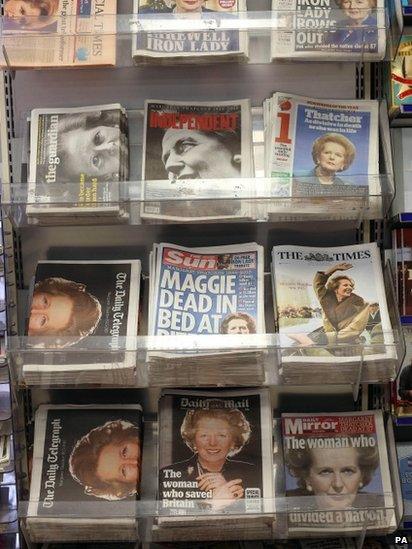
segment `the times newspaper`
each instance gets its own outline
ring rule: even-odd
[[[98,405],[78,406],[72,405],[40,406],[36,413],[32,472],[27,524],[32,541],[79,541],[134,540],[137,536],[134,501],[139,498],[142,444],[142,407],[138,404],[126,404],[114,405]],[[130,507],[125,508],[121,516],[113,519],[112,512],[114,501],[130,502]],[[85,459],[92,460],[94,455],[98,456],[96,464],[99,474],[95,475],[85,465]]]
[[[207,0],[203,2],[197,2],[198,9],[192,1],[192,6],[187,7],[183,1],[175,4],[169,0],[159,0],[152,2],[145,0],[134,0],[134,11],[139,17],[140,31],[134,36],[132,55],[136,62],[143,61],[166,61],[179,60],[179,62],[226,61],[237,59],[248,59],[248,31],[240,31],[236,26],[236,15],[247,10],[246,0]],[[145,21],[152,16],[154,22],[158,21],[160,29],[163,23],[167,26],[168,21],[173,23],[174,33],[169,29],[163,32],[150,32],[145,29]],[[219,30],[220,22],[228,22],[228,28]],[[213,26],[213,31],[209,27],[211,17],[217,21]],[[234,20],[233,28],[229,28],[231,18]]]
[[[355,375],[351,365],[359,364],[359,356],[364,362],[363,376],[379,376],[391,368],[395,353],[393,336],[386,298],[379,252],[376,243],[328,248],[290,246],[274,246],[272,253],[272,267],[277,325],[281,337],[283,374],[313,377],[321,372],[320,365],[327,364],[325,371],[334,376]],[[304,368],[290,368],[286,366],[304,362]],[[316,371],[307,369],[309,364],[317,364]]]
[[[3,53],[1,57],[3,67],[76,67],[101,65],[112,66],[116,64],[116,16],[117,4],[116,0],[51,0],[36,4],[27,13],[17,0],[5,0],[4,5],[4,14],[2,32]]]
[[[234,530],[239,528],[238,520],[255,522],[251,526],[263,528],[268,521],[267,513],[273,512],[273,475],[272,414],[268,389],[250,389],[215,392],[207,392],[164,390],[159,403],[159,494],[161,518],[158,525],[172,525],[181,526],[196,522],[208,527],[217,520],[220,528]]]
[[[318,59],[341,61],[361,58],[368,61],[377,61],[384,58],[386,49],[386,28],[384,5],[384,0],[378,0],[374,3],[369,2],[354,6],[351,2],[344,0],[272,0],[273,15],[281,22],[281,29],[275,29],[272,33],[271,47],[273,59],[287,58]]]
[[[141,215],[143,219],[162,219],[174,221],[200,221],[243,218],[252,216],[251,207],[243,201],[216,199],[220,196],[235,197],[250,192],[251,179],[246,179],[242,184],[242,178],[254,178],[254,172],[251,107],[250,100],[187,103],[158,100],[148,100],[145,104],[145,111],[142,178],[142,201]],[[200,195],[202,200],[189,200]],[[164,200],[156,202],[160,197]]]
[[[30,158],[28,192],[28,202],[26,213],[29,218],[47,222],[50,217],[54,218],[69,217],[74,214],[90,220],[101,216],[126,217],[120,202],[119,182],[128,179],[129,173],[128,133],[127,113],[120,104],[115,104],[92,106],[77,108],[35,109],[31,112],[30,129]]]
[[[140,291],[141,264],[139,260],[105,260],[101,261],[40,261],[37,266],[34,284],[30,298],[29,318],[27,324],[27,350],[24,355],[23,375],[27,384],[55,384],[100,383],[131,384],[135,382],[134,371],[135,362],[134,343],[131,339],[137,335]],[[37,349],[54,349],[61,350],[48,359]]]
[[[323,195],[342,196],[373,195],[380,194],[378,175],[379,132],[378,101],[359,101],[319,100],[283,93],[275,93],[264,105],[265,153],[265,170],[268,177],[280,179],[284,196],[303,197],[314,197]],[[343,201],[342,207],[348,208],[348,204]],[[307,208],[314,208],[314,203]]]
[[[149,334],[154,335],[216,334],[244,334],[265,333],[263,271],[264,265],[263,248],[255,243],[242,244],[216,247],[188,248],[172,244],[163,243],[155,245],[152,255],[150,301],[152,305],[149,309]]]
[[[388,98],[390,98],[389,111],[390,118],[400,119],[394,121],[398,125],[408,125],[412,116],[412,34],[405,34],[402,35],[396,57],[390,64],[391,72],[388,78],[388,87],[389,89]]]
[[[293,509],[288,511],[288,525],[289,533],[308,534],[330,530],[331,532],[373,530],[382,531],[395,529],[396,523],[386,440],[382,412],[378,411],[364,412],[297,414],[282,414],[282,428],[285,470],[285,481],[286,497],[294,498]]]

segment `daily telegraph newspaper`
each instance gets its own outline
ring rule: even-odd
[[[288,514],[288,523],[289,533],[336,532],[355,530],[386,530],[396,528],[388,455],[382,412],[378,411],[362,412],[298,414],[282,414],[282,427],[285,469],[286,496],[296,498],[296,504]]]
[[[152,305],[149,309],[149,335],[220,334],[249,334],[265,332],[263,271],[264,267],[263,248],[255,243],[214,247],[190,248],[165,243],[155,244],[151,262],[151,280],[150,301]]]
[[[272,253],[272,263],[277,321],[283,349],[282,364],[302,362],[335,365],[337,374],[343,373],[342,363],[358,361],[360,352],[364,360],[374,367],[382,360],[394,358],[393,337],[386,299],[379,251],[376,243],[329,248],[291,246],[274,246]]]
[[[118,404],[120,405],[60,406],[40,406],[36,413],[32,475],[27,525],[34,537],[42,541],[59,539],[63,541],[109,539],[128,540],[134,535],[136,526],[134,501],[139,498],[142,448],[142,407],[138,404]],[[125,507],[121,516],[113,517],[113,501],[130,502],[130,507]]]
[[[75,67],[104,65],[111,66],[116,64],[116,18],[117,4],[116,0],[46,0],[40,3],[23,4],[17,0],[5,0],[2,34],[4,48],[2,57],[2,67]]]
[[[242,514],[242,520],[248,520],[250,514],[273,511],[271,503],[274,497],[273,480],[272,410],[267,389],[251,389],[244,391],[238,390],[214,392],[164,390],[159,403],[159,491],[160,511],[162,515],[178,517],[176,523],[185,515],[197,515],[191,517],[192,521],[233,520],[236,513]],[[240,527],[235,523],[234,528]]]
[[[139,22],[142,30],[135,35],[132,54],[136,61],[148,60],[157,61],[168,60],[176,60],[189,62],[229,60],[248,57],[248,31],[238,31],[236,24],[236,14],[247,11],[246,0],[198,0],[194,1],[180,0],[134,0],[134,11],[139,17]],[[155,24],[158,20],[160,29],[163,21],[167,28],[168,21],[177,25],[175,32],[170,32],[170,28],[164,32],[149,32],[145,30],[145,21],[152,15],[158,16],[152,20]],[[213,30],[208,29],[211,17],[217,20]],[[224,30],[218,30],[219,24],[228,22],[228,28]],[[234,19],[234,26],[230,28],[230,19]],[[181,32],[188,28],[190,32]]]
[[[389,113],[392,118],[396,118],[396,125],[409,125],[412,114],[412,34],[402,35],[396,57],[391,63],[391,73],[388,80],[390,89],[388,95],[390,98]]]
[[[384,0],[377,0],[373,3],[367,2],[354,6],[351,2],[344,0],[272,0],[272,9],[275,17],[280,19],[282,29],[275,29],[272,34],[271,46],[273,59],[286,58],[295,58],[337,61],[360,59],[371,61],[377,61],[383,59],[386,49],[386,28],[384,5]]]
[[[64,214],[112,216],[121,214],[119,203],[119,187],[117,182],[128,179],[129,169],[127,113],[119,103],[84,107],[49,109],[34,109],[31,114],[30,127],[30,158],[27,215],[41,217],[60,216]]]
[[[275,93],[264,105],[266,164],[267,177],[284,178],[284,195],[296,197],[314,197],[323,195],[344,196],[381,194],[378,182],[379,126],[378,101],[353,100],[320,100],[283,93]]]
[[[216,219],[236,219],[251,216],[249,208],[232,199],[219,201],[215,199],[223,194],[232,197],[241,196],[250,186],[250,179],[242,183],[242,178],[254,178],[252,124],[250,100],[190,103],[155,100],[146,100],[145,107],[144,138],[142,176],[142,218],[151,219],[164,219],[174,221],[204,221]],[[201,196],[204,200],[189,200],[193,197]],[[172,200],[174,196],[186,201]],[[162,202],[155,202],[160,198],[164,198]]]
[[[28,384],[49,383],[55,384],[80,383],[110,383],[129,384],[134,382],[135,357],[131,350],[134,343],[125,340],[126,336],[137,336],[138,323],[141,265],[140,260],[109,260],[105,261],[40,261],[37,266],[27,328],[27,351],[24,359],[23,374]],[[52,355],[49,363],[43,353],[36,352],[30,353],[30,348],[57,349],[61,351]]]

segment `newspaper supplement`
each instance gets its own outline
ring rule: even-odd
[[[388,455],[382,414],[381,410],[365,412],[297,414],[282,414],[282,428],[285,470],[285,482],[286,496],[296,498],[296,504],[288,514],[288,524],[289,532],[309,533],[314,532],[358,530],[388,530],[396,528]]]
[[[188,7],[188,3],[181,0],[159,0],[152,2],[145,0],[134,0],[134,11],[139,17],[139,22],[142,30],[135,35],[132,54],[136,62],[143,61],[171,61],[176,60],[180,62],[221,61],[240,59],[248,59],[248,32],[238,30],[236,23],[238,13],[247,11],[246,0],[201,0]],[[170,22],[176,28],[176,32],[151,32],[145,31],[145,21],[152,16],[160,25]],[[220,30],[216,29],[226,21],[228,29]],[[209,29],[211,17],[216,21],[213,30]],[[180,32],[179,27],[183,30],[189,28],[191,32]],[[229,25],[232,18],[233,28]]]
[[[113,66],[116,62],[116,0],[53,0],[34,5],[29,12],[21,13],[26,8],[14,0],[5,0],[2,33],[2,40],[4,45],[3,68],[12,67],[52,67]]]
[[[139,499],[142,444],[142,407],[138,404],[116,405],[84,406],[40,406],[36,412],[35,421],[33,464],[27,525],[33,541],[63,541],[132,540],[136,533],[134,500]],[[124,514],[113,519],[113,501],[130,502],[130,508],[124,506]]]
[[[331,373],[330,368],[334,368],[333,376],[353,373],[351,368],[347,372],[341,363],[359,363],[360,352],[366,365],[361,375],[379,375],[379,362],[394,358],[393,335],[386,300],[379,251],[375,243],[332,248],[322,248],[291,246],[274,246],[272,253],[272,263],[277,323],[283,349],[282,356],[283,367],[288,363],[324,363],[330,365],[325,371]],[[311,376],[319,372],[317,368],[305,374]]]
[[[239,527],[239,523],[233,522],[237,513],[242,514],[242,520],[251,519],[250,514],[271,512],[271,501],[274,496],[273,488],[272,439],[272,415],[268,389],[252,389],[215,392],[206,392],[165,390],[159,402],[159,491],[160,511],[162,515],[179,516],[175,522],[190,523],[180,517],[189,514],[192,522],[212,523],[218,519],[219,527],[235,529]],[[161,518],[158,524],[170,524],[172,521]],[[259,521],[259,516],[254,515],[253,520]]]
[[[285,196],[317,196],[326,194],[336,196],[346,196],[374,194],[380,194],[379,184],[376,177],[368,177],[368,175],[376,176],[379,172],[378,160],[379,148],[378,130],[379,124],[378,101],[357,100],[341,102],[337,100],[319,100],[276,92],[264,105],[265,128],[267,133],[266,144],[266,172],[268,177],[285,178]]]
[[[243,184],[241,178],[254,178],[251,106],[248,100],[204,103],[190,103],[150,100],[145,102],[144,141],[142,175],[142,218],[163,219],[178,221],[202,221],[218,219],[236,219],[250,216],[249,208],[234,200],[215,200],[222,191],[232,197],[240,196],[250,182]],[[200,196],[206,200],[189,201],[191,196]],[[163,198],[162,202],[156,202],[155,198]],[[176,196],[184,201],[171,199]],[[154,202],[146,202],[153,198]]]
[[[272,58],[300,58],[308,60],[350,60],[361,59],[371,61],[377,61],[384,58],[386,49],[386,38],[384,0],[377,0],[373,2],[363,2],[361,6],[354,6],[344,0],[272,0],[272,8],[274,15],[281,22],[281,30],[275,29],[272,34]]]
[[[121,214],[119,203],[119,188],[116,182],[128,179],[129,169],[127,113],[119,103],[76,108],[46,109],[35,109],[31,112],[30,133],[30,156],[27,216],[47,217],[55,215],[72,214],[87,216],[96,215],[112,216]]]
[[[27,324],[27,348],[67,350],[53,354],[50,364],[40,352],[26,353],[23,374],[28,384],[48,383],[99,383],[111,381],[122,384],[132,383],[134,379],[135,355],[129,350],[134,344],[125,338],[137,336],[141,269],[140,260],[109,260],[105,261],[42,261],[38,263],[31,297],[29,318]]]

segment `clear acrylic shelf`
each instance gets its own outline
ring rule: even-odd
[[[405,353],[405,342],[396,301],[390,264],[384,268],[384,278],[390,322],[393,329],[389,332],[383,332],[377,341],[365,336],[363,343],[330,343],[326,345],[314,344],[308,355],[304,348],[293,344],[287,335],[278,333],[231,335],[227,334],[209,335],[177,335],[150,336],[143,333],[145,328],[141,325],[141,335],[116,338],[115,350],[111,337],[89,336],[72,347],[46,349],[46,339],[36,342],[36,338],[16,335],[7,338],[7,352],[10,366],[22,386],[35,385],[45,387],[87,386],[104,387],[229,386],[254,386],[336,384],[352,384],[356,400],[359,383],[383,383],[396,378]],[[271,298],[265,300],[266,326],[275,326],[273,304]],[[271,296],[270,279],[269,274],[265,278],[267,295]],[[148,288],[145,284],[142,303],[147,303]],[[311,357],[327,357],[324,362],[314,362]],[[310,375],[303,376],[302,369],[310,371]],[[294,362],[293,357],[299,357],[299,363]],[[301,356],[308,358],[301,362]],[[293,336],[302,335],[296,332]]]
[[[301,29],[302,11],[282,10],[271,12],[269,0],[248,2],[249,11],[236,13],[230,12],[212,12],[200,17],[196,14],[134,14],[131,2],[123,2],[119,10],[126,13],[89,15],[80,17],[76,15],[25,17],[24,27],[15,20],[4,16],[0,20],[0,63],[2,67],[11,69],[59,66],[57,61],[59,49],[66,52],[66,66],[77,67],[91,66],[82,54],[75,63],[69,59],[75,59],[75,42],[82,43],[83,49],[90,49],[97,43],[107,57],[106,66],[128,66],[133,64],[132,49],[138,36],[146,38],[155,33],[188,33],[200,32],[209,33],[228,33],[239,32],[240,40],[249,38],[249,63],[271,63],[271,35],[286,41],[306,41],[311,44],[310,39],[328,48],[334,41],[334,33],[351,34],[354,28],[341,9],[328,9],[330,15],[327,19],[336,21],[334,28]],[[389,0],[387,8],[374,9],[369,21],[356,29],[356,43],[351,50],[330,51],[330,56],[321,58],[329,62],[393,59],[397,48],[403,23],[399,0]],[[385,45],[377,52],[370,53],[371,36]],[[305,52],[305,61],[320,60],[313,49]],[[219,54],[209,57],[207,62],[212,63],[219,61]],[[157,58],[158,62],[177,62],[172,59]],[[170,47],[162,40],[162,50],[167,51]],[[187,64],[188,57],[179,60]],[[215,41],[218,47],[220,43],[218,37]],[[36,48],[36,59],[32,56]],[[293,52],[288,58],[294,58]],[[192,57],[192,62],[199,62]],[[69,48],[73,50],[68,56]]]
[[[386,218],[395,195],[392,163],[392,155],[386,102],[379,102],[379,123],[380,149],[379,168],[382,173],[350,175],[338,174],[342,182],[337,189],[333,185],[320,185],[314,176],[264,178],[264,146],[263,112],[261,107],[252,107],[252,133],[255,177],[245,178],[204,180],[200,179],[142,181],[144,118],[142,110],[128,109],[129,137],[130,181],[112,181],[107,192],[85,186],[86,190],[81,191],[79,182],[60,182],[36,186],[36,195],[27,182],[29,139],[26,116],[22,122],[22,138],[14,140],[12,148],[15,168],[14,183],[2,185],[2,212],[16,227],[37,226],[108,224],[146,224],[228,222],[281,222],[315,220],[321,221],[344,220],[357,227],[363,220]]]
[[[396,455],[390,450],[394,444],[392,424],[389,420],[385,430],[389,452],[389,469],[392,492],[378,494],[358,494],[356,507],[341,511],[342,521],[333,532],[327,530],[328,522],[335,519],[334,511],[316,501],[315,496],[286,496],[283,483],[282,448],[274,438],[273,477],[276,495],[270,498],[257,498],[248,510],[245,499],[219,509],[205,506],[205,500],[191,500],[194,506],[183,509],[181,514],[171,515],[156,498],[157,484],[158,427],[155,421],[145,421],[142,460],[142,478],[140,486],[140,500],[136,501],[71,501],[53,501],[53,506],[43,514],[37,516],[37,511],[41,509],[39,501],[19,501],[18,512],[27,541],[35,542],[52,541],[85,541],[85,534],[78,523],[89,519],[93,530],[93,541],[170,541],[173,534],[173,541],[210,540],[210,526],[214,525],[214,540],[235,539],[285,539],[303,536],[289,531],[290,518],[301,513],[315,513],[320,519],[321,526],[318,531],[304,535],[316,538],[336,536],[360,537],[393,532],[396,528],[402,515],[402,501]],[[111,525],[104,524],[104,519],[112,519]],[[119,531],[119,522],[122,522],[122,532]],[[275,419],[274,432],[278,428]]]

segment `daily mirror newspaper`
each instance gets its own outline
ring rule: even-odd
[[[237,219],[251,216],[250,207],[242,202],[231,199],[210,201],[218,197],[222,192],[229,196],[240,196],[251,184],[251,179],[246,179],[242,184],[242,178],[254,178],[252,123],[250,100],[190,103],[155,100],[148,100],[145,104],[145,112],[142,179],[142,199],[141,217],[145,219],[163,219],[173,221],[204,221],[217,219]],[[197,192],[201,192],[203,200],[190,201],[191,196],[197,197]],[[185,199],[183,203],[178,200],[164,200],[177,196]],[[158,202],[154,201],[162,196],[164,201]]]
[[[116,62],[116,14],[117,4],[116,0],[50,0],[30,4],[30,11],[19,0],[5,0],[4,5],[4,13],[2,33],[2,40],[4,48],[1,58],[3,67],[76,67],[100,65],[113,66]]]
[[[28,384],[40,384],[101,383],[104,375],[104,382],[133,383],[134,377],[135,356],[127,347],[133,348],[133,343],[125,342],[127,336],[137,336],[140,288],[141,264],[139,260],[105,260],[101,261],[40,261],[37,266],[27,326],[27,352],[24,356],[23,376]],[[61,350],[48,361],[44,355],[35,349],[54,349]]]
[[[105,540],[105,535],[108,539],[129,540],[135,533],[136,525],[133,501],[139,498],[142,448],[142,409],[139,404],[113,405],[108,404],[81,406],[74,405],[40,406],[36,413],[34,443],[32,479],[30,493],[28,527],[35,538],[44,541]],[[111,517],[110,509],[114,501],[130,502],[130,508],[123,515],[116,518]],[[98,458],[95,463],[97,473],[87,467],[94,455]]]
[[[128,180],[129,170],[128,137],[127,113],[119,103],[77,108],[35,109],[31,112],[30,129],[30,156],[27,215],[31,217],[43,218],[74,214],[85,217],[126,215],[121,208],[118,182]]]
[[[197,0],[196,2],[183,0],[156,0],[155,2],[147,0],[134,0],[134,13],[139,16],[139,25],[141,30],[134,36],[132,55],[136,62],[148,60],[160,62],[170,62],[174,59],[180,62],[225,61],[248,57],[248,32],[239,30],[236,26],[236,15],[247,10],[245,0]],[[149,32],[146,28],[145,20],[152,15],[154,23],[158,22],[159,27],[173,24],[173,32],[169,29],[162,32]],[[224,22],[228,22],[228,28],[220,31],[219,27]],[[210,27],[211,19],[217,21]],[[229,27],[231,18],[233,22],[233,28]]]
[[[282,428],[284,455],[286,497],[296,498],[294,509],[288,512],[288,527],[290,533],[334,532],[371,530],[390,530],[396,527],[396,523],[386,440],[382,412],[378,411],[362,412],[298,414],[282,414]]]
[[[386,28],[384,5],[384,0],[369,1],[355,4],[349,0],[272,0],[272,9],[275,17],[282,22],[281,28],[272,31],[272,59],[293,58],[337,61],[361,59],[368,61],[377,61],[384,58],[386,46]]]
[[[243,521],[254,521],[253,527],[268,521],[267,513],[273,511],[272,502],[274,498],[273,479],[272,413],[268,389],[251,389],[214,392],[164,390],[159,403],[159,497],[161,517],[158,525],[172,525],[194,522],[205,526],[218,522],[219,528],[238,529],[239,525],[236,520],[241,515]]]

